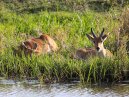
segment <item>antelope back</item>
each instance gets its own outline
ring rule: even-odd
[[[25,41],[21,43],[22,44],[18,47],[23,51],[24,51],[25,54],[30,54],[34,53],[38,55],[44,54],[47,53],[54,51],[57,51],[58,48],[57,45],[53,39],[49,36],[45,34],[41,35],[40,37],[36,38],[32,38]]]
[[[72,58],[79,59],[87,59],[92,56],[96,56],[96,53],[95,49],[91,48],[80,48],[82,49],[78,49],[73,55],[72,53]]]
[[[49,36],[45,34],[44,34],[39,37],[39,38],[45,42],[47,42],[47,43],[50,47],[52,51],[57,51],[58,49],[58,47],[55,41]]]

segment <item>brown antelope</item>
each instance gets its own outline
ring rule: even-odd
[[[91,32],[92,36],[88,34],[86,34],[86,35],[90,41],[94,44],[94,48],[82,48],[77,50],[73,56],[74,58],[81,59],[86,59],[90,57],[88,56],[95,56],[104,57],[108,57],[110,58],[114,55],[107,49],[105,49],[103,44],[104,42],[107,38],[109,34],[110,33],[103,35],[104,31],[104,28],[103,30],[99,36],[99,37],[96,36],[93,31],[91,27]]]
[[[41,34],[43,35],[39,35],[41,36],[37,38],[32,38],[25,41],[21,43],[21,44],[18,49],[19,49],[25,53],[25,55],[35,53],[37,55],[45,54],[46,53],[53,52],[58,50],[58,47],[54,40],[49,36],[45,34]]]

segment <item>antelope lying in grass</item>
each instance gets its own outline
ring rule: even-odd
[[[76,51],[74,55],[73,56],[74,58],[81,59],[86,59],[90,57],[88,56],[93,56],[108,57],[110,58],[114,55],[107,49],[105,49],[103,44],[104,42],[107,38],[109,34],[110,33],[103,35],[104,33],[104,28],[103,30],[99,36],[99,37],[96,36],[93,31],[91,27],[91,32],[92,36],[88,34],[86,34],[86,35],[91,42],[92,40],[93,45],[94,43],[94,48],[82,48]]]
[[[37,38],[33,38],[29,39],[24,42],[23,41],[19,47],[18,46],[18,51],[20,48],[20,51],[23,51],[25,55],[26,55],[34,53],[37,55],[45,54],[46,53],[53,52],[58,50],[58,47],[54,40],[49,36],[45,34],[42,34],[41,36]]]

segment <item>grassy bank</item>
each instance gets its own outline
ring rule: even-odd
[[[115,10],[111,9],[107,12],[101,12],[99,13],[92,10],[87,10],[82,12],[78,11],[68,12],[70,11],[41,11],[34,13],[30,13],[26,12],[22,13],[16,12],[18,11],[11,10],[3,6],[0,12],[0,76],[8,78],[19,78],[23,79],[34,78],[44,82],[52,82],[54,81],[59,82],[64,81],[79,80],[82,82],[103,82],[101,81],[109,82],[120,81],[128,78],[129,63],[129,59],[126,50],[126,41],[125,37],[120,41],[124,41],[123,42],[122,46],[116,49],[116,36],[117,30],[121,25],[119,19],[121,12],[120,10]],[[21,57],[13,55],[13,51],[12,48],[16,48],[19,44],[21,42],[31,36],[38,36],[38,30],[48,34],[54,38],[60,48],[58,52],[45,55],[38,56],[33,55],[32,57],[25,57],[24,55]],[[114,59],[111,59],[89,58],[89,60],[79,60],[71,59],[70,56],[72,52],[79,48],[87,46],[91,48],[92,44],[86,37],[86,33],[90,33],[91,26],[97,34],[102,30],[103,26],[106,29],[105,33],[111,32],[110,36],[105,42],[105,47],[111,50],[114,54]]]

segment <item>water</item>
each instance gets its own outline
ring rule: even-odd
[[[22,81],[4,80],[0,80],[0,97],[129,97],[129,85],[127,84],[118,84],[108,87],[110,86],[100,86],[96,85],[88,86],[83,86],[78,83],[60,84],[48,84],[44,85],[40,84],[37,80],[28,80]]]

